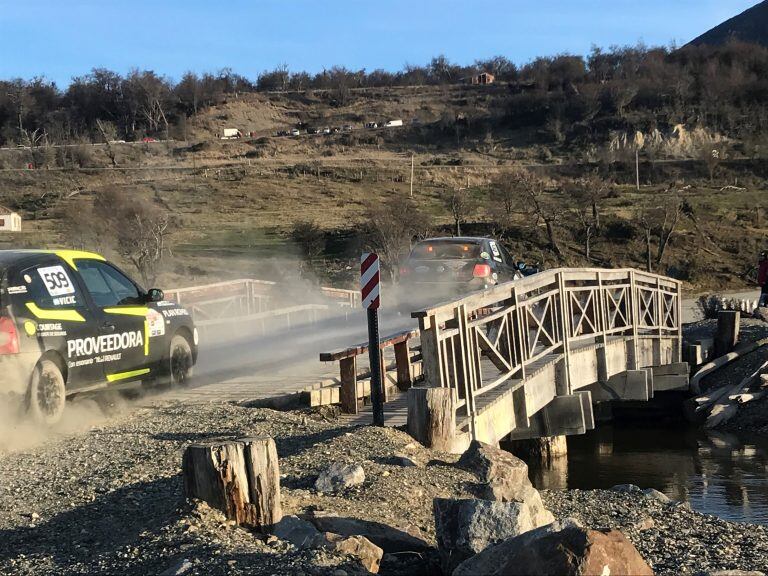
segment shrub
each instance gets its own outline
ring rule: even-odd
[[[299,221],[294,224],[291,233],[291,238],[299,247],[305,259],[309,261],[317,258],[324,252],[326,243],[324,232],[316,223],[309,221]]]
[[[723,309],[723,301],[721,296],[715,295],[701,295],[696,302],[697,307],[704,319],[715,319],[719,310]]]

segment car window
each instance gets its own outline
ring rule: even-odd
[[[410,258],[419,260],[436,259],[448,260],[477,259],[480,255],[481,247],[478,243],[454,241],[440,241],[430,242],[428,241],[417,244],[413,249]]]
[[[143,300],[138,289],[132,281],[113,267],[103,262],[88,260],[78,261],[78,270],[83,281],[95,304],[100,307],[104,307],[141,304]]]
[[[515,262],[513,258],[506,248],[503,245],[499,244],[500,249],[502,254],[502,256],[508,266],[513,266]]]
[[[17,295],[27,302],[32,302],[42,309],[49,309],[61,307],[82,307],[84,303],[81,292],[72,278],[71,273],[65,266],[57,264],[46,264],[27,268],[16,273],[9,279],[8,294]]]

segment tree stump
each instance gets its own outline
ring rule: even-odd
[[[185,493],[188,498],[196,498],[223,512],[227,518],[240,525],[264,531],[268,530],[282,518],[280,499],[279,466],[275,443],[272,438],[264,436],[242,439],[226,443],[194,444],[187,447],[183,455],[182,466]]]

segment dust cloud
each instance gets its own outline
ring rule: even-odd
[[[0,404],[0,455],[32,449],[47,442],[87,432],[94,427],[101,426],[114,421],[127,411],[128,402],[116,393],[106,391],[97,396],[77,397],[69,400],[61,419],[54,425],[47,426],[29,420],[21,402],[5,401]]]
[[[364,343],[368,340],[366,311],[342,306],[322,295],[319,281],[308,275],[306,268],[281,261],[282,277],[278,278],[261,275],[251,267],[238,276],[235,269],[232,277],[247,277],[276,280],[278,285],[269,308],[277,309],[309,303],[324,304],[329,307],[312,318],[302,311],[291,315],[290,322],[283,316],[266,321],[250,321],[235,317],[215,326],[201,327],[199,357],[190,388],[222,383],[243,378],[254,383],[254,396],[264,396],[291,389],[295,391],[337,374],[338,367],[334,364],[322,364],[319,360],[320,353]],[[146,406],[148,395],[150,402],[161,401],[167,389],[158,389],[150,392],[138,385],[128,390],[102,390],[69,399],[61,421],[48,427],[29,421],[19,402],[0,401],[0,454],[31,449],[59,438],[86,433],[92,428],[107,425],[135,410],[137,406]],[[380,336],[417,327],[416,323],[399,303],[399,295],[403,292],[386,285],[382,289],[382,307],[380,311]],[[368,362],[366,354],[358,357],[358,370],[365,370]]]

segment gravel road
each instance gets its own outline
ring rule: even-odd
[[[85,432],[49,438],[46,444],[0,455],[0,574],[158,574],[169,568],[182,568],[183,574],[352,574],[360,572],[348,557],[319,551],[300,552],[281,541],[256,535],[227,523],[216,511],[184,501],[179,472],[182,452],[187,443],[262,434],[274,436],[280,458],[284,510],[288,514],[317,509],[386,523],[434,541],[433,497],[469,497],[470,474],[453,467],[456,457],[423,449],[398,429],[346,428],[329,413],[272,411],[219,402],[190,405],[175,403],[121,409]],[[543,493],[546,502],[557,517],[576,516],[592,527],[623,526],[658,574],[690,573],[707,568],[768,569],[768,536],[764,527],[726,522],[690,511],[686,507],[661,504],[642,495],[575,490]],[[367,481],[338,495],[318,494],[312,487],[319,470],[335,460],[362,464]],[[385,556],[381,574],[426,574],[436,559],[430,554],[419,556]],[[406,452],[422,466],[404,467],[391,460],[395,452]]]

